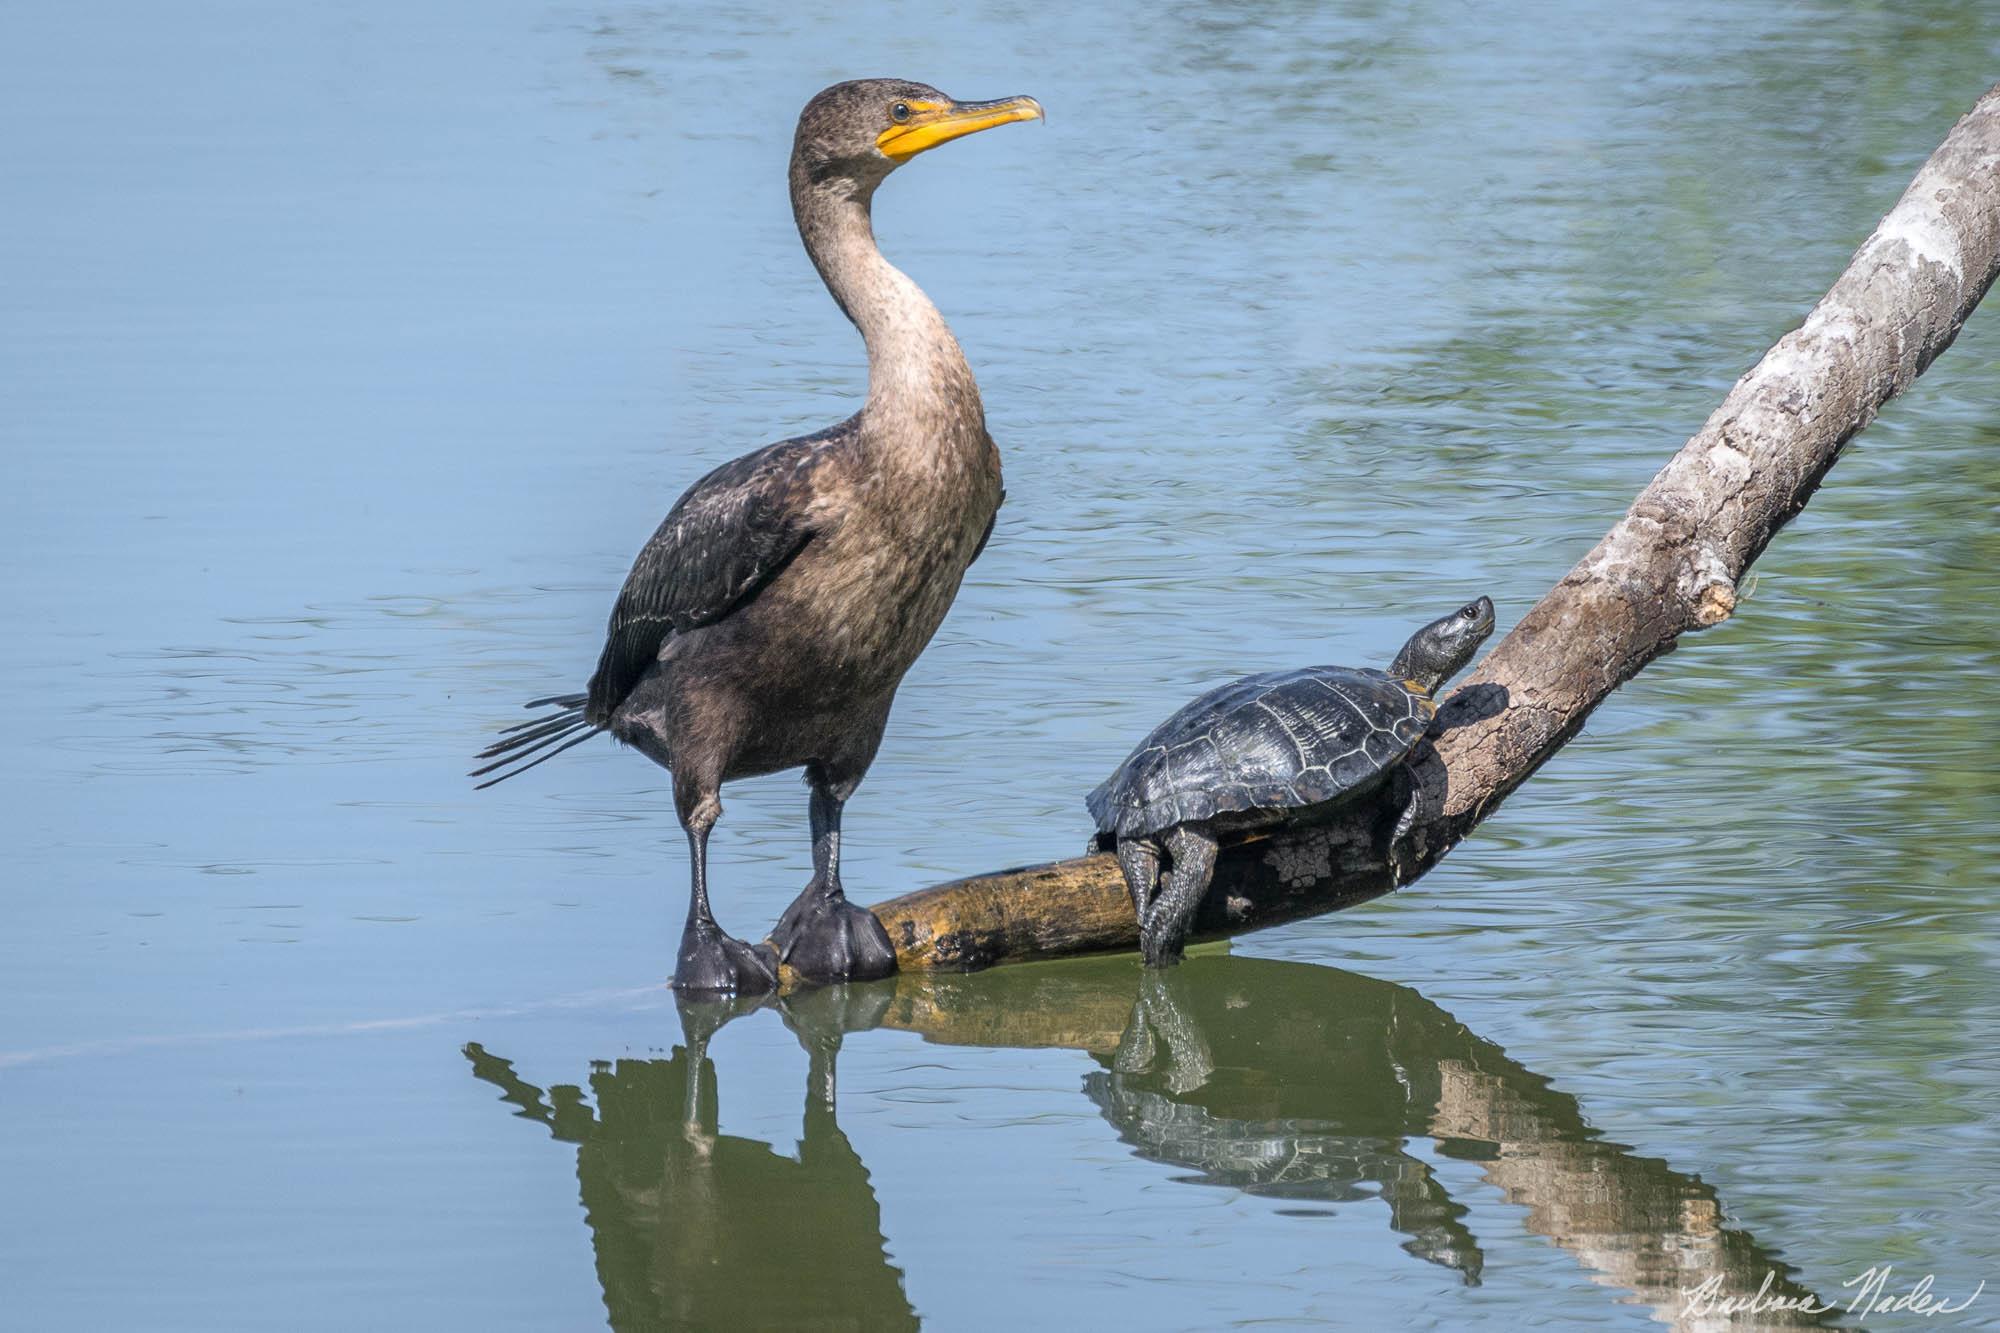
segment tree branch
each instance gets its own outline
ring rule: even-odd
[[[1617,525],[1533,608],[1442,707],[1432,733],[1408,762],[1394,794],[1417,801],[1418,815],[1404,840],[1390,846],[1398,801],[1369,803],[1325,827],[1289,831],[1225,850],[1195,922],[1195,939],[1230,935],[1340,909],[1385,893],[1427,871],[1567,741],[1610,693],[1690,633],[1722,622],[1736,607],[1738,581],[1782,526],[1802,509],[1846,443],[1950,345],[2000,269],[2000,85],[1961,119],[1800,328],[1780,339],[1640,495]],[[876,905],[904,968],[961,968],[1136,947],[1137,927],[1115,859],[1097,855],[966,878]]]

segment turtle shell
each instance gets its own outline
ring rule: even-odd
[[[1145,838],[1183,822],[1206,820],[1230,812],[1270,812],[1274,823],[1289,811],[1336,802],[1369,787],[1414,748],[1436,711],[1431,698],[1381,670],[1328,666],[1259,674],[1238,680],[1196,698],[1155,729],[1086,801],[1102,835]]]

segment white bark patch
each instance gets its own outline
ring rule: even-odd
[[[1752,465],[1748,456],[1728,443],[1717,442],[1706,451],[1705,460],[1708,471],[1718,479],[1732,488],[1738,487],[1751,476]]]
[[[1852,357],[1859,332],[1854,312],[1847,307],[1823,302],[1810,313],[1800,328],[1777,342],[1730,396],[1732,401],[1747,389],[1752,392],[1775,388],[1780,381],[1790,385],[1819,384],[1827,375],[1831,358],[1842,352]]]
[[[1822,303],[1808,317],[1800,331],[1802,337],[1809,337],[1822,344],[1843,343],[1852,352],[1860,333],[1855,312],[1850,306]]]
[[[1772,347],[1731,397],[1732,401],[1739,395],[1778,381],[1792,382],[1810,379],[1816,371],[1820,345],[1819,340],[1802,336],[1813,329],[1814,320],[1810,317],[1803,329],[1782,339]]]
[[[1591,580],[1614,582],[1614,573],[1622,573],[1632,564],[1633,553],[1648,550],[1659,541],[1660,524],[1650,516],[1627,514],[1578,568]]]
[[[1949,271],[1955,283],[1962,283],[1964,273],[1957,230],[1937,209],[1931,199],[1920,198],[1914,193],[1886,217],[1862,248],[1861,254],[1886,261],[1888,247],[1898,241],[1908,248],[1911,267],[1926,262],[1939,264]]]

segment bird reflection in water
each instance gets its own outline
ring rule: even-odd
[[[1679,1329],[1796,1327],[1830,1320],[1776,1307],[1730,1318],[1721,1312],[1730,1296],[1818,1304],[1774,1253],[1726,1221],[1712,1186],[1602,1138],[1586,1124],[1578,1104],[1409,988],[1313,964],[1214,955],[1148,974],[1127,958],[957,976],[908,974],[878,984],[811,991],[776,1002],[811,1057],[804,1138],[796,1161],[762,1143],[716,1134],[716,1080],[704,1052],[713,1030],[763,1001],[682,1007],[686,1044],[669,1058],[595,1065],[590,1080],[594,1113],[576,1087],[541,1092],[476,1045],[466,1048],[476,1073],[558,1138],[578,1144],[582,1195],[614,1328],[694,1325],[852,1327],[915,1326],[899,1270],[890,1264],[870,1178],[834,1119],[834,1064],[843,1034],[881,1027],[917,1032],[937,1044],[1085,1050],[1098,1064],[1082,1090],[1138,1156],[1186,1170],[1176,1179],[1276,1198],[1290,1211],[1323,1213],[1379,1198],[1407,1252],[1479,1283],[1486,1256],[1435,1168],[1409,1146],[1426,1142],[1431,1158],[1474,1163],[1534,1232],[1572,1254],[1592,1275]],[[1704,1286],[1716,1298],[1692,1313],[1685,1293]],[[838,1274],[832,1283],[800,1282],[803,1272]]]
[[[464,1048],[476,1076],[498,1087],[520,1117],[544,1124],[555,1139],[577,1144],[580,1188],[610,1325],[619,1331],[682,1328],[893,1329],[918,1327],[898,1270],[886,1258],[880,1212],[867,1171],[835,1121],[834,1058],[846,1025],[874,1026],[889,995],[887,988],[829,988],[786,1005],[786,1015],[811,1057],[802,1136],[796,1158],[761,1141],[718,1133],[719,1099],[715,1070],[705,1054],[710,1036],[731,1018],[763,1006],[763,999],[680,1003],[685,1043],[668,1058],[594,1063],[589,1079],[590,1103],[575,1086],[553,1086],[546,1095],[476,1043]],[[866,1002],[871,989],[875,1005],[856,1011],[847,1002]],[[827,1274],[828,1282],[802,1280],[805,1274]]]

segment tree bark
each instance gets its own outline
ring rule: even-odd
[[[1597,545],[1535,606],[1448,699],[1390,795],[1416,801],[1417,817],[1403,838],[1390,845],[1400,800],[1370,801],[1332,824],[1226,848],[1195,922],[1194,939],[1232,935],[1338,909],[1382,895],[1426,872],[1566,742],[1610,693],[1688,634],[1722,622],[1736,607],[1738,581],[1780,528],[1802,509],[1846,443],[1950,345],[2000,269],[2000,85],[1961,119],[1802,324],[1768,351]],[[918,891],[875,906],[906,969],[956,969],[1136,947],[1136,923],[1115,859],[1101,854],[970,877]]]

